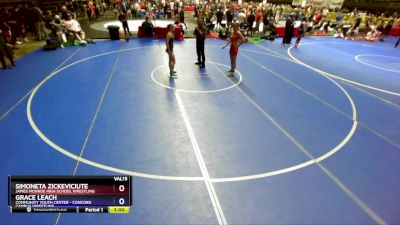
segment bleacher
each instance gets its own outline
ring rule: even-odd
[[[54,10],[65,1],[61,0],[47,0],[45,1],[35,1],[39,4],[38,5],[43,11],[48,10]],[[34,1],[30,0],[1,0],[0,3],[0,8],[6,8],[8,9],[16,7],[19,4],[24,4],[31,3]]]

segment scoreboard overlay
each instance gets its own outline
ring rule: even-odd
[[[132,204],[132,180],[131,176],[8,176],[8,205],[13,213],[85,213],[129,213],[129,208]]]

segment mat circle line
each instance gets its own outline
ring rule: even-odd
[[[164,67],[166,67],[168,66],[164,64],[159,66],[158,66],[154,69],[152,71],[150,76],[153,81],[154,82],[160,86],[165,88],[179,92],[186,93],[194,93],[198,94],[205,93],[215,93],[225,91],[233,88],[239,85],[242,81],[243,77],[239,70],[236,70],[237,75],[238,73],[239,79],[236,83],[235,83],[227,87],[213,90],[203,90],[205,91],[197,90],[187,90],[176,88],[163,84],[157,80],[154,76],[154,75],[156,72],[157,71]],[[228,68],[231,68],[228,66],[220,63],[214,62],[205,62],[208,63],[213,64],[221,66]],[[192,63],[190,62],[180,62],[179,64]],[[178,75],[178,77],[183,77],[179,75]]]
[[[57,151],[68,157],[94,167],[112,172],[134,176],[152,179],[182,181],[204,181],[205,177],[181,176],[173,176],[152,174],[132,171],[118,168],[95,162],[76,155],[58,145],[51,140],[39,129],[34,120],[31,111],[33,99],[40,88],[50,79],[64,70],[79,63],[92,59],[106,55],[138,49],[150,47],[152,46],[144,46],[118,50],[99,54],[82,59],[67,65],[50,74],[35,87],[30,95],[27,103],[26,112],[27,118],[30,125],[34,131],[44,142]],[[296,165],[282,169],[251,175],[234,177],[218,178],[210,178],[210,182],[226,182],[250,180],[268,177],[291,172],[306,167],[324,160],[336,153],[350,140],[357,127],[357,116],[355,106],[353,101],[347,92],[341,86],[331,79],[327,77],[327,79],[337,85],[344,93],[352,106],[353,114],[353,125],[346,137],[336,146],[332,149],[324,154],[318,157]],[[268,54],[266,53],[260,52],[260,54]],[[277,57],[275,56],[271,54],[271,56]],[[285,59],[290,62],[292,61]]]
[[[400,58],[393,57],[384,55],[370,54],[358,54],[360,55],[356,55],[354,58],[356,61],[365,65],[378,69],[387,71],[396,73],[400,73],[400,70],[396,70],[387,68],[380,66],[369,63],[362,60],[362,57],[369,56],[381,57],[395,59],[400,60]]]
[[[294,47],[292,46],[288,48],[287,53],[291,59],[292,59],[296,62],[317,72],[336,79],[352,84],[366,88],[384,93],[397,96],[400,96],[400,93],[379,88],[361,83],[357,82],[353,80],[347,79],[331,73],[324,71],[305,63],[297,58],[293,56],[292,52],[291,51]],[[305,42],[307,43],[302,43],[298,45],[301,46],[315,44],[330,44],[349,45],[356,45],[357,47],[357,44],[351,43],[347,43],[317,42]],[[361,46],[374,47],[386,48],[388,47],[378,46],[361,45]]]

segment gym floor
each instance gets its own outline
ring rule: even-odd
[[[0,224],[271,224],[400,224],[400,92],[400,51],[393,48],[396,38],[387,38],[385,42],[373,43],[337,39],[326,37],[316,38],[306,37],[298,48],[280,45],[281,40],[265,41],[260,44],[243,44],[239,51],[237,71],[233,77],[226,76],[230,64],[228,48],[221,50],[224,41],[213,39],[206,40],[206,69],[199,69],[194,63],[197,59],[194,39],[175,43],[178,77],[173,79],[168,76],[167,59],[164,40],[98,41],[96,45],[76,46],[49,52],[38,50],[18,59],[16,69],[0,71],[0,147],[2,155],[0,189],[7,190],[7,175],[104,175],[125,174],[133,176],[133,202],[131,213],[124,215],[102,214],[11,214],[6,204],[6,191],[0,196]]]

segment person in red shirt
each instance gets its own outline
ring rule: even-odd
[[[93,2],[92,1],[89,1],[88,5],[89,3],[90,13],[92,13],[88,16],[92,19],[93,17],[94,19],[96,15],[95,14],[95,7]]]
[[[255,32],[259,32],[259,28],[260,24],[261,23],[263,19],[263,15],[262,14],[261,9],[258,9],[256,17],[256,23]]]
[[[322,15],[322,10],[321,10],[316,14],[315,19],[315,24],[317,24],[321,21],[323,14]]]
[[[228,76],[233,76],[236,68],[236,60],[238,53],[239,47],[243,42],[244,44],[245,40],[243,36],[239,30],[239,23],[235,23],[231,26],[233,27],[233,31],[230,38],[229,42],[224,46],[221,48],[223,49],[230,44],[230,52],[229,50],[231,63],[231,69],[227,72],[229,73]]]

